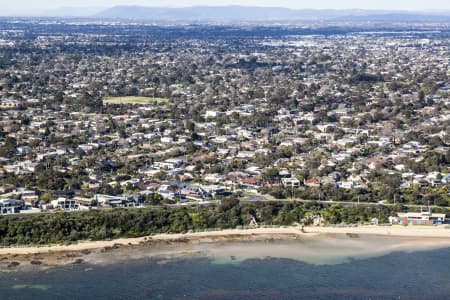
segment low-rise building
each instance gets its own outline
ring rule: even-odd
[[[21,200],[7,198],[5,199],[1,199],[0,202],[0,214],[4,215],[7,214],[11,214],[20,213],[21,210],[25,209],[25,201]]]
[[[52,209],[59,210],[64,210],[69,211],[78,210],[80,209],[80,205],[79,204],[76,200],[72,199],[62,198],[62,197],[55,200],[51,201],[51,205]]]
[[[98,194],[96,195],[95,196],[95,201],[102,206],[117,207],[133,207],[138,205],[140,203],[132,196],[121,195],[115,196],[113,196]]]
[[[405,224],[414,225],[430,225],[443,224],[445,221],[446,215],[444,214],[432,213],[431,211],[429,212],[418,212],[398,213],[397,215],[398,219],[398,223],[400,224],[407,225]]]
[[[282,178],[281,181],[284,187],[289,188],[296,188],[300,187],[301,182],[297,179],[292,177],[293,178]]]

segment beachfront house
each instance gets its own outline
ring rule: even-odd
[[[399,213],[397,214],[398,222],[399,224],[408,225],[434,225],[443,224],[445,221],[446,215],[444,214],[433,213],[430,211],[428,212],[417,212]]]

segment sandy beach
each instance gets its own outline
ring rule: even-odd
[[[229,262],[244,261],[248,259],[270,257],[275,256],[279,258],[294,259],[316,264],[345,262],[350,257],[360,258],[378,256],[397,251],[416,251],[450,247],[450,229],[446,226],[373,226],[343,227],[311,227],[291,226],[293,227],[237,229],[179,234],[161,234],[137,238],[124,238],[105,241],[84,241],[67,245],[27,246],[0,248],[0,271],[43,269],[59,266],[78,264],[103,265],[125,262],[131,260],[150,258],[158,258],[164,260],[185,257],[208,257],[216,261]]]
[[[181,234],[160,234],[151,236],[136,238],[126,238],[104,241],[84,241],[68,245],[36,246],[27,246],[0,248],[0,255],[22,255],[61,252],[80,251],[91,250],[110,247],[139,245],[150,241],[155,243],[160,242],[186,242],[199,240],[206,241],[209,239],[213,242],[218,239],[225,240],[229,239],[236,240],[248,237],[275,238],[281,239],[286,238],[327,234],[370,235],[427,238],[441,238],[445,244],[448,237],[448,245],[450,245],[450,229],[446,226],[369,226],[347,227],[306,227],[302,228],[297,226],[295,227],[265,228],[245,229],[241,230],[237,229],[206,232],[200,232]]]

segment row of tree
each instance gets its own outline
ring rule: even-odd
[[[312,222],[315,216],[322,215],[326,222],[334,224],[344,223],[369,222],[373,217],[377,218],[382,222],[387,222],[388,216],[394,214],[393,208],[383,207],[363,207],[344,208],[336,205],[328,206],[312,203],[305,204],[293,202],[289,203],[274,202],[260,203],[240,203],[238,199],[230,198],[223,200],[220,205],[201,207],[128,209],[106,210],[97,210],[73,213],[57,213],[41,215],[13,216],[6,216],[0,217],[0,243],[5,246],[23,244],[47,244],[72,242],[80,240],[101,240],[125,237],[135,237],[151,235],[161,233],[180,233],[192,230],[203,230],[213,228],[235,228],[239,226],[248,226],[253,218],[261,225],[292,225],[298,223],[308,224]]]

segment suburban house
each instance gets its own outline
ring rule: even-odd
[[[17,100],[11,100],[7,99],[9,100],[4,100],[0,101],[0,109],[15,109],[21,106],[21,102]]]
[[[284,187],[292,188],[296,188],[300,187],[301,183],[298,179],[294,178],[282,178],[281,181]]]
[[[260,180],[250,177],[246,177],[248,178],[242,178],[240,182],[241,186],[249,188],[258,188],[262,185],[261,184]]]
[[[133,207],[137,205],[138,201],[132,197],[130,196],[128,197],[123,195],[115,196],[111,196],[107,195],[97,194],[96,196],[95,194],[95,199],[99,204],[103,206],[118,207]]]
[[[170,158],[172,159],[168,159],[162,162],[155,162],[154,164],[156,168],[161,169],[168,170],[172,170],[178,168],[183,164],[183,160],[182,159]]]
[[[51,201],[51,203],[52,209],[61,210],[71,211],[80,209],[80,205],[79,204],[76,200],[72,199],[69,199],[60,197],[56,200]]]
[[[0,214],[9,214],[20,213],[20,209],[21,210],[25,209],[25,203],[23,200],[11,199],[7,198],[5,199],[1,199],[0,202]]]

